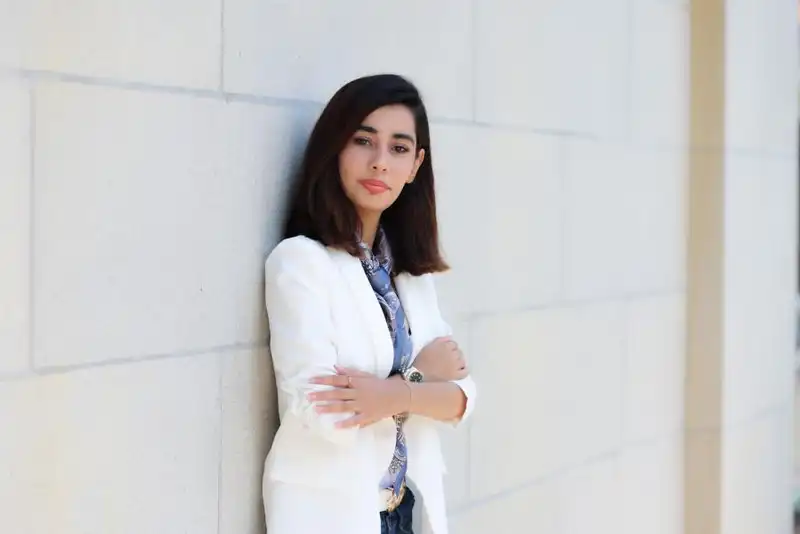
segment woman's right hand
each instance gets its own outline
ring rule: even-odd
[[[436,382],[459,380],[465,378],[470,374],[463,354],[457,343],[450,336],[435,339],[421,349],[413,363],[415,367],[423,373],[425,381]]]

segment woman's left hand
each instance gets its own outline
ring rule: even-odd
[[[363,427],[407,410],[409,406],[410,393],[408,385],[399,380],[381,379],[370,373],[336,366],[337,374],[312,378],[311,383],[332,386],[333,389],[311,393],[308,397],[310,401],[318,403],[315,410],[319,413],[353,413],[353,416],[337,423],[338,428]]]

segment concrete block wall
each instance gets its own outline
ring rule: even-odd
[[[444,249],[455,270],[439,279],[442,304],[471,360],[482,396],[472,423],[445,436],[452,531],[457,534],[504,532],[676,534],[683,531],[686,254],[690,96],[689,7],[685,0],[458,1],[387,3],[146,0],[108,5],[99,1],[3,0],[0,11],[0,259],[0,531],[16,534],[195,533],[252,534],[263,532],[259,477],[277,420],[262,301],[262,259],[276,242],[289,173],[318,110],[335,89],[353,76],[378,71],[398,71],[418,82],[430,107]],[[761,107],[744,98],[745,117],[763,122]]]

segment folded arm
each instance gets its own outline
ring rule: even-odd
[[[353,369],[337,368],[337,375],[321,375],[314,378],[315,383],[332,386],[335,390],[314,394],[311,400],[327,403],[316,408],[322,413],[356,412],[354,416],[337,424],[346,428],[367,425],[386,417],[403,413],[410,413],[449,423],[456,426],[469,417],[474,408],[476,395],[476,387],[466,368],[458,345],[448,337],[442,337],[434,340],[420,351],[414,363],[426,376],[424,383],[408,383],[399,375],[384,379]],[[430,280],[430,287],[426,288],[429,300],[427,304],[438,322],[437,331],[450,335],[451,329],[441,318],[434,288]]]
[[[468,370],[467,375],[460,378],[441,383],[427,383],[425,388],[420,388],[420,403],[426,401],[431,402],[433,407],[428,409],[439,413],[452,412],[455,405],[461,406],[461,410],[452,417],[432,417],[435,419],[447,422],[457,426],[470,417],[474,410],[477,394],[477,387]],[[453,336],[453,329],[444,319],[439,306],[433,275],[426,275],[425,278],[428,285],[429,305],[432,312],[439,321],[439,331],[446,336]],[[461,392],[460,405],[455,402],[452,397],[458,398],[458,392],[452,393],[455,385]],[[424,412],[419,414],[431,417]]]
[[[468,398],[463,389],[457,384],[451,381],[442,382],[409,383],[409,413],[420,415],[439,421],[455,423],[462,421],[466,411]],[[403,380],[397,374],[392,380]]]
[[[286,409],[324,439],[341,444],[354,443],[359,428],[340,429],[335,424],[351,415],[346,413],[319,414],[307,397],[310,392],[327,390],[331,387],[310,383],[311,377],[322,374],[335,374],[337,355],[334,343],[334,327],[331,320],[329,296],[326,287],[326,266],[330,265],[329,257],[322,247],[310,241],[294,239],[280,243],[267,260],[265,266],[265,300],[270,329],[270,346],[277,387],[287,398]]]

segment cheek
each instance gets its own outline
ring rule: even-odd
[[[340,153],[339,162],[339,170],[341,178],[345,184],[356,182],[363,173],[364,163],[364,156],[360,151],[347,149]]]
[[[342,187],[347,197],[355,203],[362,193],[361,187],[358,182],[364,176],[363,163],[364,158],[360,150],[349,150],[345,149],[339,156],[339,171]]]
[[[351,170],[353,166],[352,159],[352,154],[349,150],[345,150],[340,153],[338,161],[340,174],[343,178],[349,174],[353,174]]]
[[[405,184],[406,184],[413,170],[414,162],[410,158],[406,160],[399,159],[391,170],[390,173],[390,178],[393,188],[400,188]]]

